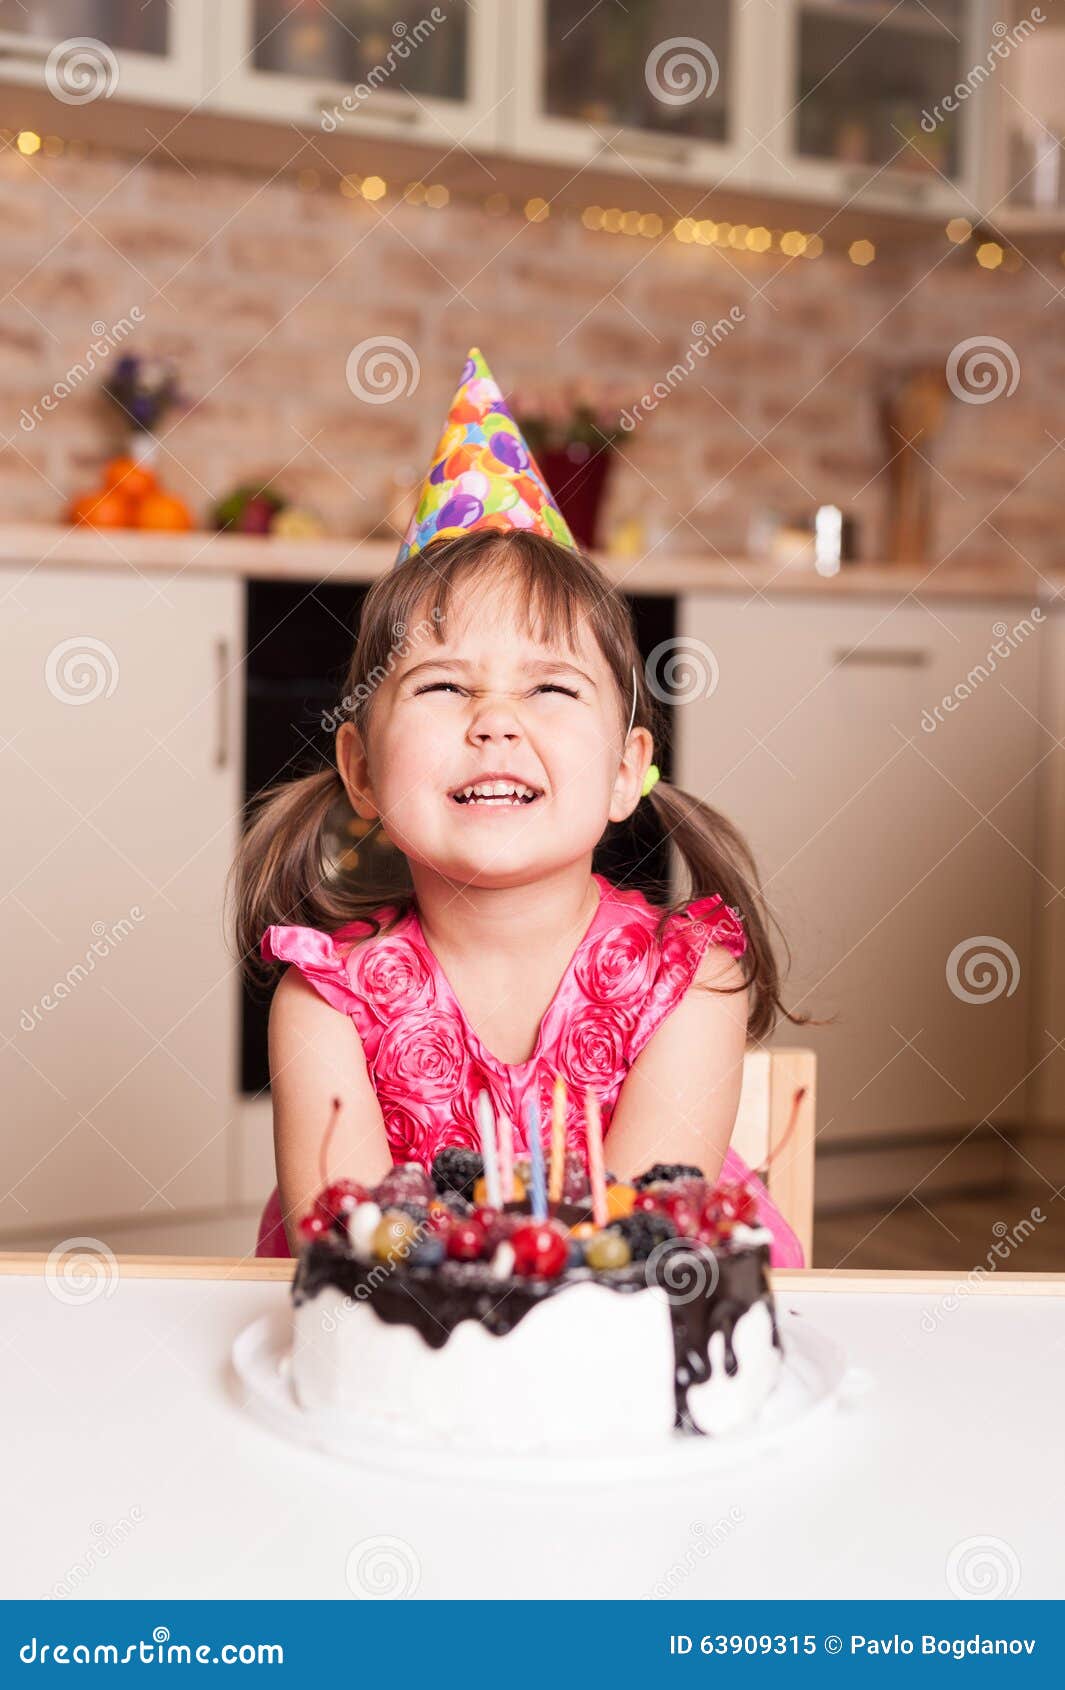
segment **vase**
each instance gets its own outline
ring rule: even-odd
[[[599,542],[599,525],[606,488],[614,455],[611,446],[593,448],[583,443],[575,442],[564,448],[544,450],[537,459],[548,487],[578,544],[589,550],[596,548]]]

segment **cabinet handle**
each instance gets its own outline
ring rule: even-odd
[[[652,158],[664,162],[679,165],[687,164],[692,158],[692,147],[686,143],[679,144],[672,139],[631,131],[627,131],[607,137],[590,125],[601,140],[609,140],[614,149],[623,156]]]
[[[926,666],[930,660],[930,654],[926,649],[859,646],[855,647],[837,648],[832,657],[833,667],[845,665],[855,666],[913,668]]]
[[[217,769],[224,769],[229,765],[230,749],[229,701],[230,697],[230,642],[223,638],[215,642],[217,714],[217,732],[214,765]]]
[[[930,185],[926,180],[895,177],[887,177],[886,173],[878,174],[863,168],[857,171],[841,171],[840,176],[842,189],[848,199],[853,198],[860,201],[864,196],[868,205],[892,202],[918,206],[928,198]]]

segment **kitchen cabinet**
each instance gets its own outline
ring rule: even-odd
[[[0,0],[0,75],[7,80],[46,86],[60,104],[79,105],[114,96],[166,105],[191,106],[206,93],[207,0],[182,0],[178,6],[167,0]]]
[[[492,150],[496,143],[497,75],[502,0],[481,0],[475,8],[461,0],[442,0],[415,16],[397,0],[308,0],[294,7],[290,0],[226,0],[213,25],[212,106],[217,109],[322,128],[325,133],[368,134],[459,146],[469,151]]]
[[[1038,723],[1038,666],[1049,659],[1046,622],[1014,601],[921,605],[915,602],[740,598],[695,593],[682,603],[678,651],[691,653],[692,699],[675,710],[675,761],[680,785],[733,819],[753,847],[768,902],[797,960],[781,991],[785,1005],[836,1023],[798,1031],[783,1021],[773,1042],[804,1041],[818,1051],[818,1142],[891,1140],[937,1130],[959,1137],[984,1119],[1007,1125],[1024,1119],[1030,1017],[1035,1014],[1035,844],[1041,732]],[[1008,654],[988,669],[988,656],[1004,628]],[[871,1200],[878,1194],[869,1187],[850,1195]]]
[[[1060,228],[1065,220],[1065,172],[1062,161],[1062,142],[1065,137],[1065,18],[1053,7],[1032,6],[1021,0],[1010,0],[996,29],[998,53],[994,77],[985,87],[994,122],[991,198],[996,217],[1010,229]]]
[[[5,910],[5,963],[0,990],[5,1128],[0,1143],[0,1235],[91,1228],[111,1220],[188,1215],[226,1206],[236,1077],[237,983],[223,933],[222,890],[240,829],[242,601],[238,581],[222,576],[140,575],[116,562],[116,572],[6,566],[0,572],[0,655],[11,712],[2,745],[6,821],[0,840]]]

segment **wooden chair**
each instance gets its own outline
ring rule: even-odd
[[[750,1049],[745,1056],[741,1095],[731,1145],[750,1167],[764,1178],[774,1202],[798,1236],[807,1266],[812,1262],[816,1078],[816,1054],[807,1048]],[[788,1134],[794,1099],[800,1088],[804,1091],[793,1130]]]

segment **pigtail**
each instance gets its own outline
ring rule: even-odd
[[[242,969],[254,980],[272,977],[276,970],[260,961],[260,943],[267,926],[295,924],[333,932],[358,914],[326,855],[326,824],[333,807],[344,794],[343,783],[335,766],[278,785],[258,795],[231,873],[234,937]]]

